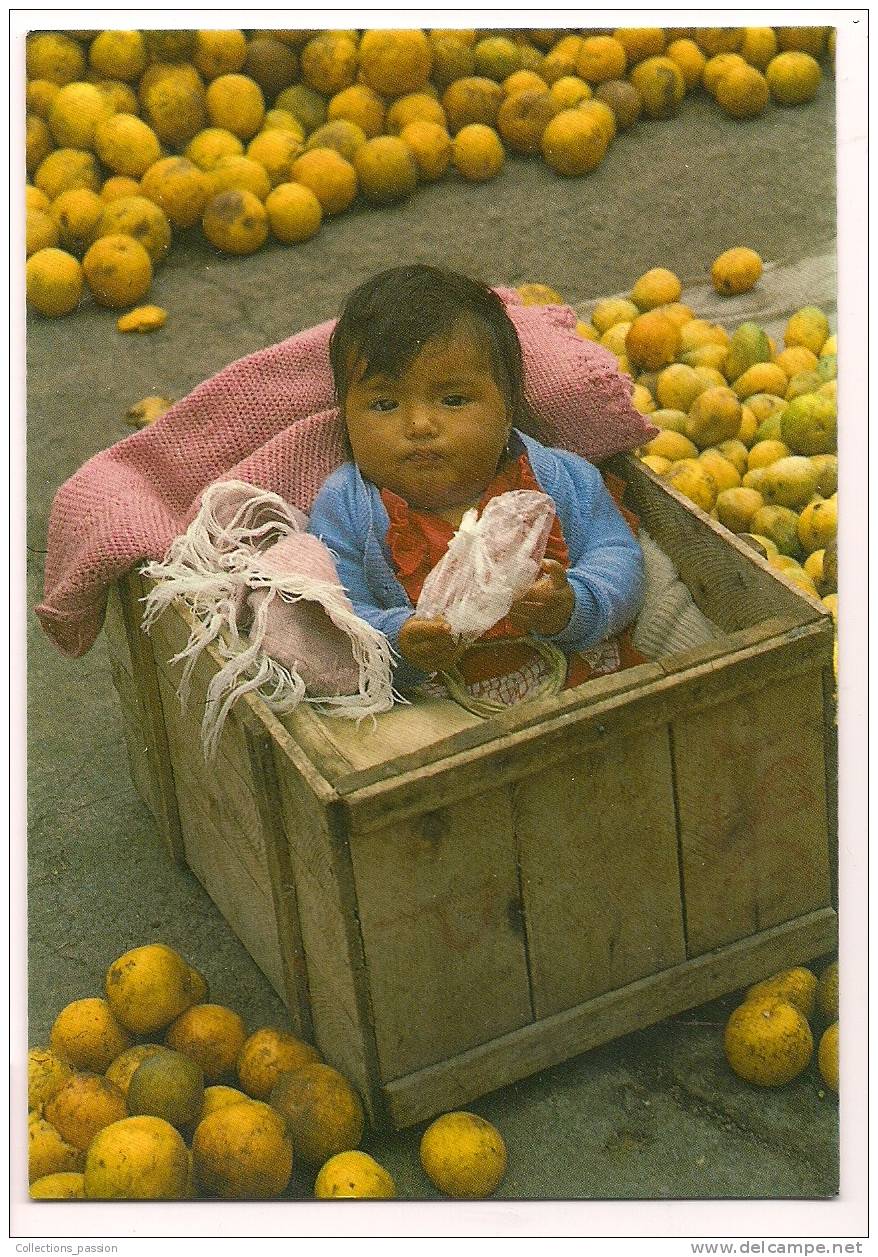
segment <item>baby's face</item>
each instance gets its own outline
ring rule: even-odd
[[[345,418],[354,459],[364,477],[400,495],[415,509],[437,512],[474,505],[495,474],[511,428],[506,403],[494,377],[488,352],[474,336],[462,331],[428,342],[399,377],[363,376],[363,363],[355,364],[345,400]]]

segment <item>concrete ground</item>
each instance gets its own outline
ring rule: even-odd
[[[153,392],[177,398],[231,360],[334,314],[344,294],[374,269],[410,260],[440,261],[495,282],[545,281],[583,310],[598,296],[628,290],[637,276],[655,264],[673,268],[707,311],[719,300],[705,287],[710,262],[722,249],[743,242],[757,249],[776,270],[748,306],[721,305],[714,316],[733,324],[750,308],[767,323],[810,301],[832,307],[835,215],[833,83],[827,80],[813,105],[734,124],[706,99],[688,100],[675,122],[644,123],[616,140],[600,169],[581,181],[556,178],[540,161],[509,161],[503,175],[485,187],[447,178],[399,207],[350,211],[299,248],[269,247],[251,258],[217,257],[198,235],[176,244],[148,297],[170,311],[166,327],[152,336],[120,336],[112,313],[90,305],[62,320],[28,319],[27,480],[28,608],[40,601],[47,518],[54,489],[90,455],[130,433],[123,415],[130,404]],[[523,1200],[813,1199],[833,1196],[838,1185],[837,1104],[813,1068],[777,1092],[748,1088],[725,1065],[720,1032],[737,997],[730,996],[585,1054],[471,1105],[503,1131],[511,1159],[498,1197]],[[102,640],[82,660],[64,660],[48,643],[31,615],[28,648],[29,848],[28,918],[29,1042],[44,1043],[56,1012],[73,999],[101,992],[103,970],[121,951],[149,940],[164,940],[209,974],[212,999],[236,1007],[250,1026],[285,1023],[283,1006],[192,875],[168,862],[155,825],[130,782],[119,715]],[[438,1199],[417,1164],[418,1127],[391,1137],[367,1136],[364,1146],[392,1171],[402,1198]],[[297,1176],[292,1195],[308,1195],[311,1182]]]

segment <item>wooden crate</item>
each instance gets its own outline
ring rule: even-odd
[[[176,858],[188,863],[288,1006],[292,1025],[358,1086],[374,1123],[402,1128],[613,1038],[830,950],[834,946],[835,764],[831,617],[630,456],[614,461],[644,527],[673,559],[699,607],[724,633],[707,644],[482,720],[441,698],[398,707],[370,725],[320,717],[306,705],[281,722],[253,695],[241,699],[224,727],[216,764],[205,767],[199,741],[200,708],[218,658],[205,653],[195,670],[189,712],[180,712],[171,657],[189,638],[187,610],[168,610],[147,638],[139,628],[140,577],[131,576],[114,590],[105,626],[123,710],[133,777]]]

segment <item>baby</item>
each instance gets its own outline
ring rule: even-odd
[[[326,480],[313,505],[308,526],[334,553],[339,578],[359,615],[386,635],[396,654],[394,685],[400,689],[418,688],[453,669],[472,696],[508,704],[540,691],[548,666],[535,641],[553,644],[567,657],[566,687],[640,661],[624,631],[639,612],[644,583],[641,548],[596,468],[581,457],[540,443],[539,416],[531,415],[524,396],[521,347],[501,298],[487,286],[461,275],[427,265],[409,265],[380,272],[350,294],[332,335],[329,349],[337,401],[345,423],[351,458]],[[551,496],[556,512],[539,578],[499,623],[471,647],[456,640],[444,619],[419,617],[414,608],[427,574],[442,557],[465,511],[515,488],[541,491]]]

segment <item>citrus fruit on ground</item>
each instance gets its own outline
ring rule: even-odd
[[[98,33],[89,45],[88,58],[90,67],[103,77],[131,83],[137,82],[147,66],[147,50],[141,31],[105,30]]]
[[[501,141],[497,133],[492,127],[478,123],[472,123],[460,128],[454,138],[452,148],[452,161],[459,173],[467,180],[481,182],[495,177],[501,170],[505,160],[505,152]]]
[[[119,1200],[178,1200],[186,1198],[190,1167],[188,1151],[180,1134],[172,1125],[158,1117],[147,1115],[136,1115],[124,1118],[103,1128],[90,1144],[85,1158],[84,1185],[86,1199]]]
[[[720,443],[716,449],[732,462],[739,474],[743,476],[748,467],[748,448],[739,438],[731,438]]]
[[[807,1067],[813,1052],[813,1039],[807,1019],[795,1006],[772,997],[747,1000],[731,1013],[724,1034],[724,1046],[728,1062],[735,1073],[746,1081],[762,1086],[781,1086],[796,1078]]]
[[[356,83],[332,95],[327,106],[327,121],[344,120],[352,122],[361,129],[368,139],[384,133],[385,117],[385,105],[383,100],[373,89],[362,83]]]
[[[682,74],[687,92],[701,85],[703,72],[707,59],[702,49],[700,49],[695,41],[687,37],[683,37],[670,41],[665,50],[665,54],[676,63]]]
[[[127,1095],[128,1109],[132,1115],[149,1115],[161,1118],[178,1128],[193,1126],[198,1120],[202,1111],[204,1095],[204,1075],[200,1066],[193,1060],[177,1051],[169,1050],[153,1054],[140,1063],[130,1079]]]
[[[777,53],[778,49],[777,35],[772,27],[750,27],[745,29],[742,42],[738,50],[741,56],[750,64],[763,72],[771,60]]]
[[[779,53],[766,66],[765,75],[772,98],[779,105],[794,106],[810,102],[816,96],[822,77],[820,66],[814,57],[805,52],[792,50]]]
[[[653,371],[669,364],[676,358],[681,342],[681,333],[679,328],[659,310],[650,310],[637,316],[632,322],[625,338],[625,351],[631,362],[640,367]]]
[[[53,150],[55,146],[49,129],[45,121],[36,115],[28,114],[26,118],[26,169],[29,176],[36,170]]]
[[[796,512],[786,507],[774,505],[765,505],[758,510],[751,519],[749,531],[767,536],[775,543],[779,552],[798,559],[802,553],[798,535],[798,516]]]
[[[741,403],[734,391],[727,387],[718,386],[706,389],[697,396],[689,409],[685,433],[700,448],[715,445],[722,441],[737,436],[741,421]]]
[[[149,58],[153,62],[181,62],[191,58],[194,52],[196,31],[192,30],[146,30],[142,32]]]
[[[46,121],[51,104],[60,89],[59,85],[44,79],[28,80],[26,90],[26,111],[36,115]]]
[[[48,197],[41,190],[30,184],[27,184],[25,190],[25,204],[26,210],[35,210],[48,211],[51,203]]]
[[[592,315],[592,322],[599,333],[602,334],[619,322],[630,322],[638,315],[638,309],[630,299],[610,297],[601,299],[596,303]]]
[[[727,348],[730,343],[731,337],[727,331],[721,326],[699,318],[694,318],[686,323],[681,329],[681,350],[686,351],[693,350],[708,344],[717,344]]]
[[[542,135],[541,148],[544,160],[555,173],[567,176],[581,176],[596,168],[604,158],[608,142],[605,130],[594,117],[588,117],[578,108],[559,111],[548,123]]]
[[[626,27],[614,29],[613,35],[622,45],[625,50],[629,67],[635,65],[647,58],[661,54],[666,46],[666,40],[664,30],[660,28],[642,28]]]
[[[504,1141],[499,1131],[490,1123],[473,1113],[460,1111],[444,1114],[429,1125],[421,1137],[419,1153],[422,1166],[435,1187],[449,1197],[460,1199],[484,1199],[496,1190],[506,1170],[507,1154]]]
[[[708,56],[712,56],[727,52],[733,52],[739,49],[743,41],[744,32],[742,28],[731,28],[714,27],[697,29],[694,36],[697,43]]]
[[[117,1086],[126,1097],[131,1078],[138,1067],[148,1057],[167,1050],[164,1045],[153,1043],[137,1044],[127,1049],[114,1059],[105,1072],[105,1077]]]
[[[774,415],[778,415],[778,434],[779,432],[779,416],[786,405],[785,399],[772,394],[751,394],[747,399],[747,407],[751,412],[757,424],[757,428]]]
[[[473,76],[475,61],[472,48],[464,44],[458,39],[449,37],[445,32],[432,32],[430,38],[433,60],[431,79],[440,89],[444,89],[453,82],[462,78]]]
[[[125,1098],[120,1089],[101,1075],[88,1073],[73,1073],[44,1106],[44,1114],[66,1142],[83,1151],[88,1147],[95,1134],[103,1127],[126,1116],[127,1112]]]
[[[331,1066],[315,1061],[294,1071],[282,1073],[270,1094],[270,1103],[285,1119],[297,1158],[316,1168],[337,1153],[357,1148],[362,1138],[365,1120],[362,1104],[355,1090],[342,1074]]]
[[[155,132],[140,118],[132,114],[118,113],[95,126],[94,141],[95,151],[103,164],[113,172],[139,178],[161,157],[161,147]]]
[[[131,1045],[131,1038],[124,1026],[119,1022],[107,1000],[93,997],[71,1002],[60,1011],[53,1024],[50,1033],[50,1047],[54,1053],[70,1063],[75,1069],[103,1072],[118,1054]]]
[[[382,96],[392,98],[420,90],[428,82],[433,56],[430,42],[422,30],[365,30],[359,43],[359,61],[361,77],[366,84]]]
[[[294,1070],[320,1059],[319,1054],[315,1048],[288,1032],[271,1027],[263,1027],[254,1031],[244,1043],[237,1061],[238,1078],[243,1089],[252,1097],[262,1100],[267,1099],[281,1073]]]
[[[820,977],[817,990],[817,1005],[823,1017],[828,1021],[838,1020],[839,1011],[839,971],[838,962],[834,961],[826,967]]]
[[[259,84],[267,100],[272,100],[298,77],[298,61],[295,52],[267,32],[258,31],[247,43],[244,62],[240,68],[250,78]]]
[[[713,262],[711,268],[711,277],[714,289],[722,295],[733,295],[743,293],[753,288],[761,276],[763,268],[762,259],[756,251],[746,246],[736,246],[721,253]]]
[[[72,1172],[68,1171],[45,1175],[31,1183],[29,1189],[29,1194],[32,1199],[52,1200],[71,1199],[84,1199],[84,1175],[80,1172]]]
[[[625,49],[619,40],[610,35],[594,35],[582,39],[576,60],[576,74],[591,84],[599,84],[605,81],[624,78],[627,68],[627,57]]]
[[[69,148],[59,148],[49,153],[38,166],[33,177],[34,184],[52,201],[63,192],[69,189],[84,187],[96,191],[100,190],[101,182],[97,161],[92,153]]]
[[[631,82],[640,95],[646,116],[655,119],[664,119],[672,117],[678,112],[686,91],[685,79],[678,64],[668,56],[656,56],[645,59],[632,69],[629,76]]]
[[[739,54],[730,52],[715,54],[707,60],[702,73],[702,86],[710,95],[715,96],[719,83],[724,75],[736,68],[746,67],[747,64]]]
[[[285,182],[277,185],[266,198],[265,206],[273,235],[283,243],[299,243],[312,237],[320,229],[323,214],[320,203],[310,188],[295,182]]]
[[[258,162],[245,156],[229,156],[220,158],[216,164],[206,175],[210,189],[210,193],[205,208],[215,196],[222,192],[233,190],[245,191],[251,193],[263,203],[271,189],[271,180],[265,167]]]
[[[51,1123],[38,1113],[34,1112],[29,1115],[28,1126],[28,1170],[30,1183],[47,1175],[64,1172],[75,1172],[81,1170],[83,1163],[83,1154],[81,1150],[63,1139],[61,1135]]]
[[[595,96],[589,84],[577,75],[565,75],[555,80],[548,89],[550,96],[559,109],[574,108],[582,102]],[[504,90],[508,95],[514,91],[531,90],[546,91],[546,82],[540,75],[527,71],[522,71],[519,76],[513,76],[503,84]]]
[[[696,458],[684,458],[674,462],[663,479],[696,506],[708,513],[715,507],[718,490],[715,479],[705,466]]]
[[[201,1188],[210,1194],[228,1200],[259,1200],[276,1198],[286,1188],[292,1172],[293,1148],[282,1117],[269,1105],[258,1101],[249,1100],[219,1108],[198,1123],[194,1133],[192,1144],[194,1175]]]
[[[799,966],[778,973],[747,988],[745,992],[745,999],[758,998],[764,996],[774,996],[783,1001],[793,1004],[806,1018],[810,1018],[814,1010],[818,982],[816,976],[809,969]]]
[[[800,27],[791,27],[783,26],[776,29],[778,48],[783,51],[792,50],[804,51],[816,58],[821,56],[825,49],[829,28],[816,26]]]
[[[522,90],[507,96],[500,106],[497,116],[497,129],[503,141],[512,152],[524,155],[537,155],[540,151],[541,141],[546,125],[560,110],[560,106],[546,88]]]
[[[140,181],[127,176],[112,175],[106,179],[101,189],[101,199],[106,203],[124,196],[137,195],[141,193]]]
[[[407,144],[397,136],[384,135],[366,141],[354,152],[353,161],[361,193],[376,204],[388,204],[411,195],[417,187],[417,164]]]
[[[398,135],[404,126],[413,121],[431,121],[447,129],[447,119],[443,108],[439,100],[425,92],[414,92],[398,98],[389,105],[386,116],[386,133],[392,135]]]
[[[784,331],[784,343],[787,347],[800,345],[809,349],[815,354],[821,354],[823,346],[830,334],[828,319],[822,310],[815,306],[807,306],[799,309],[789,318]]]
[[[57,146],[86,150],[93,148],[96,126],[113,115],[113,108],[107,97],[92,84],[85,82],[73,82],[62,87],[52,101],[48,117],[48,125]]]
[[[247,1035],[244,1020],[230,1008],[216,1004],[198,1004],[187,1009],[169,1027],[165,1036],[166,1045],[193,1060],[202,1070],[207,1081],[212,1082],[233,1071]]]
[[[745,63],[731,67],[716,83],[715,98],[720,107],[730,116],[737,119],[743,119],[757,116],[763,112],[768,104],[769,92],[767,80],[759,70],[749,64]]]
[[[331,148],[316,148],[305,152],[294,162],[291,171],[292,181],[300,183],[310,188],[320,203],[325,215],[334,215],[348,208],[357,193],[357,176],[353,165]]]
[[[194,66],[182,64],[176,65],[155,64],[149,67],[140,82],[139,93],[144,119],[153,129],[162,143],[173,149],[182,149],[201,130],[207,125],[204,85]]]
[[[639,94],[634,86],[626,80],[611,80],[600,84],[595,90],[594,95],[595,100],[606,104],[612,109],[618,130],[629,130],[639,119],[642,112],[642,103]]]
[[[299,57],[302,82],[327,98],[353,84],[357,74],[357,46],[355,40],[343,31],[327,31],[317,33],[303,45]]]
[[[108,204],[101,202],[102,212],[97,233],[99,237],[120,234],[129,236],[143,246],[154,265],[160,262],[170,248],[172,236],[170,223],[161,208],[153,200],[141,195],[117,198]]]
[[[476,123],[491,126],[495,125],[504,94],[499,84],[484,76],[468,76],[452,82],[442,94],[441,103],[446,115],[449,132],[453,135],[465,125]]]
[[[155,943],[135,948],[123,954],[109,966],[105,980],[107,999],[120,1022],[136,1034],[147,1035],[163,1029],[191,1005],[204,1001],[207,993],[205,980],[179,953],[165,944]]]
[[[42,249],[53,248],[59,244],[60,232],[58,224],[54,217],[47,210],[29,209],[26,212],[26,252],[27,258]]]
[[[707,469],[713,477],[717,485],[718,492],[739,487],[741,483],[741,477],[735,465],[717,449],[713,447],[706,447],[699,456],[701,462]]]
[[[273,107],[290,112],[301,125],[306,134],[326,121],[327,103],[322,95],[302,83],[295,83],[278,94]]]
[[[114,114],[118,113],[139,116],[139,104],[137,95],[131,86],[117,80],[100,80],[94,79],[94,84],[110,105]],[[92,81],[90,72],[89,79]]]
[[[827,1086],[837,1093],[839,1089],[839,1023],[836,1021],[824,1031],[820,1039],[818,1049],[818,1066],[822,1077]]]
[[[119,308],[134,305],[148,292],[153,276],[152,264],[148,252],[138,241],[127,235],[117,233],[101,237],[90,246],[83,259],[83,272],[87,283],[97,303],[112,308]]]
[[[837,440],[837,405],[833,398],[816,393],[804,393],[790,400],[780,417],[780,430],[783,441],[796,453],[807,455],[830,453],[835,451]]]
[[[293,132],[303,144],[305,139],[305,129],[295,116],[287,110],[275,108],[267,110],[261,131],[277,129]]]
[[[352,161],[356,152],[369,138],[357,124],[344,119],[337,119],[323,124],[310,134],[304,147],[308,149],[325,147],[333,149],[348,161]]]
[[[80,256],[99,234],[99,227],[106,205],[102,197],[92,190],[81,188],[65,191],[52,203],[51,213],[58,226],[62,248]]]
[[[678,277],[671,271],[661,267],[656,267],[647,271],[636,280],[631,292],[631,299],[640,311],[647,311],[659,306],[677,301],[682,291],[682,286]]]
[[[244,149],[242,141],[230,132],[222,128],[209,127],[199,132],[186,146],[185,157],[202,171],[210,171],[222,157],[243,155]]]
[[[265,102],[261,88],[255,81],[242,74],[226,74],[214,79],[206,90],[205,103],[210,125],[228,130],[243,140],[250,139],[259,129],[265,116]]]
[[[450,164],[452,153],[452,141],[445,128],[435,123],[424,121],[415,121],[407,124],[400,132],[400,137],[410,149],[417,164],[419,177],[425,180],[430,181],[440,178],[445,172]]]
[[[631,326],[631,322],[622,322],[612,325],[599,339],[599,343],[610,350],[618,357],[626,353],[626,338]]]
[[[836,538],[838,517],[837,498],[834,494],[831,498],[824,499],[820,498],[807,504],[800,513],[798,524],[798,535],[803,549],[807,554],[825,547]]]
[[[205,1088],[203,1105],[199,1121],[202,1120],[212,1113],[230,1104],[247,1101],[251,1098],[237,1088],[218,1084]]]
[[[174,156],[160,159],[144,173],[141,183],[143,194],[153,200],[164,212],[174,227],[190,228],[200,220],[211,187],[204,172],[185,157]]]
[[[242,30],[198,30],[195,34],[192,61],[195,67],[205,79],[212,80],[222,75],[235,73],[243,68],[247,53],[247,40]]]
[[[728,344],[728,353],[724,367],[727,379],[732,380],[738,379],[752,366],[761,362],[768,363],[771,359],[771,347],[767,333],[757,324],[749,321],[740,325],[733,334]]]
[[[71,1075],[73,1070],[67,1061],[47,1047],[32,1047],[28,1053],[28,1110],[40,1110],[45,1103],[53,1097],[60,1087]]]
[[[314,1194],[316,1199],[393,1199],[396,1195],[396,1187],[392,1176],[373,1158],[364,1152],[352,1150],[339,1153],[329,1158],[321,1168],[315,1179]]]
[[[40,32],[29,36],[26,43],[26,68],[28,78],[48,80],[60,86],[80,79],[85,70],[85,56],[81,47],[72,37],[58,32]]]
[[[786,506],[800,511],[816,492],[817,473],[809,458],[797,455],[790,455],[779,459],[769,465],[760,486],[760,491],[768,504]]]
[[[761,494],[754,489],[743,487],[733,487],[722,491],[718,494],[715,505],[718,521],[734,533],[748,532],[753,515],[765,504]]]
[[[505,35],[493,35],[479,39],[473,47],[474,65],[477,74],[492,78],[496,81],[501,82],[521,67],[521,47]]]
[[[83,287],[83,272],[79,261],[69,253],[53,247],[37,250],[26,261],[26,296],[28,306],[44,316],[55,317],[70,313],[79,305]]]

